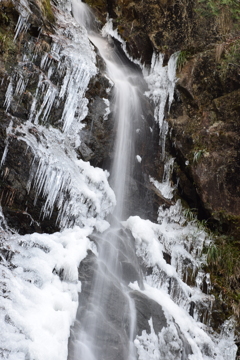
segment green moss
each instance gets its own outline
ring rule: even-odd
[[[239,320],[240,314],[240,258],[239,254],[240,246],[240,241],[232,236],[216,235],[214,237],[214,243],[208,248],[204,250],[207,255],[207,261],[208,265],[206,266],[205,271],[210,272],[212,285],[213,285],[214,294],[217,298],[221,298],[228,306],[229,311]]]
[[[223,54],[219,63],[218,67],[220,75],[220,77],[224,80],[226,77],[228,73],[231,68],[239,68],[240,58],[240,40],[238,39],[227,45],[223,43]]]
[[[189,55],[190,55],[189,52],[184,50],[185,51],[180,51],[179,56],[178,54],[177,65],[177,70],[180,71],[182,70],[183,66],[187,63]]]
[[[221,13],[225,11],[230,13],[233,20],[237,21],[240,20],[240,12],[239,1],[237,0],[198,0],[198,6],[196,10],[200,13],[201,16],[208,17],[206,16],[216,17],[220,15]]]
[[[96,8],[100,10],[105,10],[106,8],[106,1],[104,0],[85,0],[86,3],[90,6]]]
[[[50,0],[41,0],[44,12],[44,14],[48,20],[49,22],[53,23],[55,22],[55,18],[53,12],[50,2]]]
[[[0,53],[3,54],[3,57],[5,61],[11,53],[12,54],[15,53],[16,49],[16,45],[14,41],[14,34],[5,30],[1,28],[0,29]]]

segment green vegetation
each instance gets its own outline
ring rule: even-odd
[[[202,157],[204,157],[204,155],[208,153],[207,152],[205,149],[201,149],[196,151],[195,150],[193,157],[193,163],[195,163],[195,164],[199,162]]]
[[[200,221],[197,218],[197,209],[190,209],[188,208],[184,210],[185,217],[190,221],[194,221],[198,228],[202,229],[209,234],[209,236],[213,241],[209,246],[204,248],[203,252],[206,256],[207,264],[204,268],[205,271],[210,273],[211,278],[211,282],[213,286],[213,294],[227,304],[229,312],[225,316],[229,316],[230,313],[234,314],[236,318],[240,318],[240,255],[239,257],[240,249],[240,240],[235,240],[239,238],[231,235],[223,235],[216,230],[214,232],[208,228],[208,221],[204,220]]]
[[[197,215],[197,209],[193,209],[188,208],[184,209],[183,213],[185,217],[186,217],[188,221],[195,221],[197,218],[196,213]]]
[[[53,23],[55,22],[55,18],[53,12],[50,2],[50,0],[41,0],[43,8],[44,14],[48,20],[49,22]]]
[[[189,54],[188,51],[180,51],[179,56],[178,54],[177,65],[177,70],[180,71],[181,71],[183,67],[186,63],[188,59]]]
[[[233,313],[238,319],[240,316],[240,259],[239,255],[240,245],[240,241],[235,241],[232,237],[222,236],[215,236],[215,240],[213,244],[207,249],[207,262],[208,264],[206,270],[210,272],[211,276],[211,280],[215,290],[215,295],[221,295],[222,299],[227,303],[230,310],[231,308]]]
[[[10,21],[9,17],[2,11],[0,14],[0,24],[3,24],[8,25]]]
[[[6,61],[6,59],[10,53],[14,53],[16,49],[16,44],[14,43],[13,36],[13,35],[14,34],[3,31],[0,27],[0,54],[4,54],[3,55]]]
[[[224,278],[224,280],[228,282],[228,286],[235,286],[239,285],[240,277],[240,267],[239,248],[239,244],[234,242],[232,239],[229,239],[225,236],[221,236],[216,239],[216,243],[210,246],[207,253],[207,260],[209,268],[219,276]]]
[[[201,16],[218,16],[222,13],[227,12],[225,13],[229,13],[233,20],[240,20],[240,8],[239,1],[237,0],[198,0],[198,4],[200,5],[197,9]]]
[[[222,53],[221,60],[219,63],[218,67],[222,78],[226,77],[227,74],[229,70],[236,68],[240,69],[240,38],[236,40],[229,43],[224,43]]]
[[[102,0],[86,0],[85,2],[90,6],[96,8],[100,10],[102,10],[106,9],[106,1]]]

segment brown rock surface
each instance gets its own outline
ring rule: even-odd
[[[240,88],[238,67],[228,66],[227,70],[223,75],[224,58],[220,64],[216,62],[214,49],[193,56],[181,70],[177,84],[177,91],[180,99],[173,107],[172,115],[169,119],[172,129],[172,142],[181,169],[178,173],[180,177],[180,186],[183,190],[185,179],[181,175],[182,170],[194,186],[205,210],[214,218],[222,221],[235,220],[240,216],[240,194],[239,190],[240,176],[239,158],[240,152],[239,142],[240,136]]]

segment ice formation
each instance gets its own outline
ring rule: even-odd
[[[144,71],[145,79],[148,85],[149,89],[145,94],[154,102],[155,106],[154,114],[155,120],[159,125],[159,130],[160,142],[162,149],[162,158],[164,161],[165,155],[165,146],[166,136],[168,132],[168,124],[166,120],[164,120],[166,114],[170,109],[173,99],[174,95],[174,91],[176,80],[176,66],[178,55],[178,52],[172,54],[167,65],[168,66],[163,66],[164,56],[163,54],[153,54],[152,58],[151,67],[149,70],[145,68]]]
[[[174,158],[171,158],[165,162],[164,167],[164,171],[163,178],[161,183],[154,179],[155,178],[150,177],[150,181],[160,192],[163,197],[167,199],[172,199],[173,197],[174,188],[171,183],[171,175],[173,170]]]
[[[152,273],[146,276],[144,282],[144,290],[140,289],[138,283],[130,284],[131,289],[139,291],[160,304],[164,311],[168,324],[159,334],[155,334],[151,325],[151,334],[147,334],[144,330],[141,336],[136,337],[135,344],[137,348],[139,359],[143,360],[162,359],[168,359],[177,360],[181,358],[184,347],[180,333],[184,337],[191,350],[191,355],[184,355],[183,359],[200,360],[222,360],[235,359],[237,347],[234,343],[233,331],[234,323],[231,319],[232,328],[227,323],[222,327],[228,329],[220,338],[216,334],[212,334],[207,324],[211,316],[211,304],[214,299],[211,295],[204,294],[201,290],[204,283],[210,287],[209,276],[200,270],[206,259],[201,256],[203,245],[209,241],[208,236],[203,229],[198,227],[196,220],[189,221],[183,213],[180,201],[166,210],[159,208],[158,224],[136,217],[130,217],[123,225],[130,230],[135,239],[136,251],[138,256],[148,268],[152,268]],[[204,307],[207,313],[204,326],[201,318]],[[222,350],[222,341],[229,348],[225,354]],[[167,262],[164,254],[171,254],[171,263]],[[185,282],[195,280],[195,285],[189,286]],[[194,311],[191,312],[191,303],[194,303]],[[196,276],[198,272],[202,275]],[[192,275],[192,279],[187,278]]]
[[[23,0],[17,1],[19,0],[14,0],[14,3],[19,13],[19,16],[18,21],[16,26],[14,40],[16,40],[20,33],[23,32],[27,31],[30,25],[28,21],[31,11],[29,5],[28,0]]]
[[[26,143],[30,152],[34,154],[34,159],[28,185],[28,191],[33,185],[36,190],[36,202],[39,195],[43,195],[46,199],[42,212],[43,217],[50,217],[55,206],[60,210],[57,221],[61,228],[70,227],[76,225],[95,225],[100,230],[106,229],[107,225],[103,220],[113,207],[115,203],[115,197],[107,182],[108,174],[100,169],[94,168],[89,164],[77,159],[76,153],[74,149],[80,145],[80,132],[83,127],[81,121],[86,117],[88,110],[87,106],[88,102],[85,95],[91,77],[96,74],[95,53],[87,37],[86,30],[76,23],[68,12],[58,11],[57,15],[58,27],[58,33],[52,37],[53,41],[50,51],[45,53],[41,59],[38,85],[34,93],[28,121],[24,124],[7,130],[7,142],[1,162],[2,166],[7,156],[8,138],[18,133],[18,140]],[[21,97],[27,85],[27,81],[22,79],[21,68],[30,61],[34,64],[36,53],[30,55],[25,55],[18,71],[11,76],[5,98],[5,106],[7,112],[14,96]],[[49,126],[47,130],[43,125],[47,124],[53,107],[58,108],[60,101],[64,104],[62,114],[58,121],[62,124],[62,131]],[[25,0],[19,4],[19,20],[23,15],[27,18],[26,12],[30,11]],[[59,79],[63,79],[61,83],[52,83],[52,75],[57,72]],[[108,100],[104,99],[107,105],[105,119],[109,113]],[[22,28],[16,31],[23,31]]]
[[[46,234],[36,234],[21,236],[12,233],[6,227],[1,214],[0,267],[1,296],[0,329],[0,357],[4,359],[17,360],[29,359],[44,360],[66,360],[68,339],[70,332],[70,327],[74,321],[78,305],[78,293],[81,289],[81,284],[78,280],[78,267],[80,262],[87,254],[88,249],[95,251],[92,243],[88,238],[93,229],[89,227],[82,228],[76,227],[64,230],[63,232],[50,235]]]

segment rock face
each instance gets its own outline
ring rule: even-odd
[[[168,55],[175,51],[184,50],[188,50],[194,53],[204,49],[208,44],[216,42],[221,38],[222,33],[226,34],[231,27],[232,21],[237,23],[237,19],[232,20],[231,15],[226,6],[224,6],[220,9],[215,9],[218,13],[218,17],[214,16],[208,6],[195,0],[188,1],[172,0],[148,0],[144,1],[138,0],[133,1],[129,0],[114,1],[106,0],[86,0],[85,2],[91,6],[96,13],[99,19],[104,22],[108,12],[113,20],[114,26],[126,42],[128,50],[133,57],[142,59],[142,62],[148,64],[151,62],[151,56],[153,51],[161,52]]]
[[[19,141],[17,134],[14,136],[6,136],[7,129],[12,126],[13,128],[19,125],[26,120],[31,108],[32,97],[31,93],[37,85],[39,70],[39,58],[34,62],[22,63],[21,59],[24,52],[28,54],[34,45],[38,46],[39,52],[39,56],[49,49],[51,41],[50,37],[46,35],[42,35],[38,42],[39,32],[38,28],[42,27],[47,31],[51,30],[50,24],[37,4],[32,3],[33,12],[30,18],[30,26],[28,32],[23,36],[21,35],[18,40],[14,40],[15,30],[19,15],[13,1],[3,1],[1,4],[1,12],[0,29],[2,38],[0,46],[1,48],[1,63],[0,74],[2,81],[2,85],[0,90],[1,124],[1,137],[0,142],[1,152],[6,159],[2,159],[1,200],[1,206],[10,226],[16,229],[22,234],[37,231],[42,231],[41,229],[51,232],[57,229],[53,224],[47,222],[41,226],[36,222],[39,218],[41,207],[43,203],[40,198],[37,205],[33,207],[34,199],[34,194],[31,190],[28,195],[27,187],[33,155],[31,151],[27,151],[27,145],[23,141]],[[6,97],[7,89],[11,90],[9,86],[9,80],[10,76],[19,72],[23,87],[24,82],[28,82],[28,86],[22,94],[16,91],[11,103],[7,103]],[[15,77],[13,86],[17,84],[17,78]],[[53,214],[53,218],[56,218],[56,214]],[[5,111],[7,106],[8,112]]]
[[[239,205],[239,150],[239,123],[240,119],[239,105],[240,85],[237,79],[239,78],[237,66],[229,65],[224,74],[223,71],[224,61],[216,63],[216,48],[195,56],[186,63],[181,72],[177,86],[177,91],[181,99],[174,104],[173,115],[168,119],[171,125],[173,150],[179,160],[179,167],[176,171],[180,179],[179,186],[188,201],[192,202],[192,207],[197,207],[196,198],[199,198],[201,204],[208,216],[234,227],[235,220],[239,221],[240,210]],[[195,200],[189,191],[188,182],[195,185],[196,196]]]
[[[155,302],[144,295],[135,291],[131,293],[131,297],[134,299],[137,315],[137,327],[136,331],[137,335],[141,335],[144,329],[149,335],[150,331],[149,321],[152,317],[153,327],[156,334],[160,332],[163,328],[167,326],[166,318],[160,305]]]

